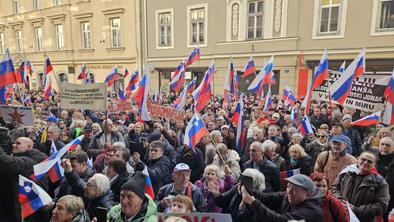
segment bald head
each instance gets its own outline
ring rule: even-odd
[[[23,153],[25,152],[33,149],[34,144],[33,140],[27,137],[19,137],[15,142],[13,145],[12,149],[12,153],[16,154],[17,153]]]

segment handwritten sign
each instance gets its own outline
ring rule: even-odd
[[[158,117],[175,120],[183,120],[185,117],[185,113],[184,111],[180,111],[174,108],[155,104],[151,103],[148,103],[147,106],[150,116],[157,117]]]
[[[106,87],[105,83],[85,84],[72,84],[66,82],[62,84],[61,90],[60,105],[63,109],[79,109],[102,110],[106,110],[106,105],[107,95],[106,91],[107,87]]]

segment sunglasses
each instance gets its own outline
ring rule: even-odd
[[[360,158],[361,162],[367,162],[368,164],[372,164],[375,163],[371,160],[363,158]]]
[[[322,135],[318,135],[319,138],[326,138],[326,136]]]

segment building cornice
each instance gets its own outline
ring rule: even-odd
[[[125,10],[124,8],[116,8],[112,9],[104,10],[101,12],[105,15],[118,14],[123,14]]]
[[[91,12],[87,12],[83,13],[77,14],[72,15],[77,19],[79,19],[92,18],[94,14]]]

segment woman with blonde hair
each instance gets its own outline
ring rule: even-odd
[[[225,174],[224,179],[221,179],[219,175],[219,171],[220,171],[218,166],[211,164],[212,165],[207,165],[204,171],[203,177],[202,179],[195,182],[195,184],[199,189],[205,198],[207,203],[207,212],[213,212],[220,213],[222,209],[215,204],[215,198],[213,194],[208,191],[208,187],[209,185],[213,185],[218,187],[220,193],[223,193],[229,190],[233,187],[234,183],[234,178],[230,173],[228,166],[226,166],[224,174]]]
[[[312,170],[312,159],[305,151],[303,147],[298,144],[291,145],[289,149],[288,170],[299,169],[301,174],[303,174],[309,176]]]
[[[191,213],[193,212],[195,208],[193,202],[191,198],[185,195],[177,195],[172,199],[170,213]]]
[[[237,181],[240,175],[241,170],[239,164],[240,158],[237,152],[233,150],[227,148],[227,146],[223,143],[219,143],[216,145],[217,151],[217,153],[214,158],[213,164],[219,167],[219,175],[221,179],[224,179],[226,170],[227,170],[231,171],[229,173],[233,176],[235,181]]]

